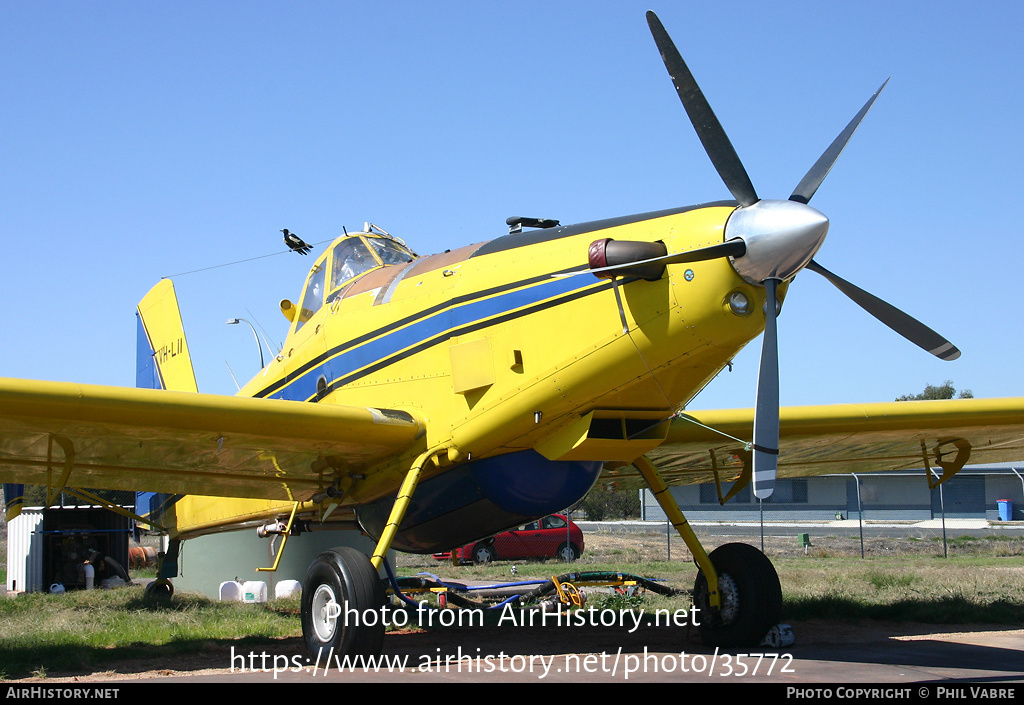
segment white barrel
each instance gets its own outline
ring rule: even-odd
[[[219,587],[219,599],[222,601],[241,601],[242,597],[242,584],[233,580],[231,581],[222,582]]]
[[[267,601],[267,584],[262,581],[246,581],[242,586],[242,601],[246,603],[263,603]]]
[[[297,580],[284,580],[277,583],[275,587],[275,599],[283,598],[301,594],[301,582]]]

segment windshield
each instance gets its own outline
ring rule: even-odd
[[[372,255],[362,239],[355,237],[350,237],[342,240],[334,247],[331,283],[331,289],[333,290],[356,276],[381,265]]]
[[[416,255],[409,250],[393,240],[381,238],[369,238],[368,240],[377,255],[385,266],[390,265],[404,264],[409,262],[416,258]]]

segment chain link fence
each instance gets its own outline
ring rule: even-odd
[[[787,533],[789,542],[802,541],[805,552],[810,546],[810,536],[828,533],[859,538],[861,556],[864,552],[865,529],[871,537],[885,536],[941,539],[943,555],[947,553],[947,539],[969,530],[989,529],[1008,522],[1024,520],[1024,471],[1008,467],[983,470],[967,468],[941,485],[930,487],[924,471],[839,475],[778,480],[772,496],[763,502],[755,498],[749,485],[739,490],[722,505],[719,494],[728,496],[733,486],[726,484],[720,490],[713,484],[672,487],[672,493],[690,523],[704,526],[702,533],[724,533],[724,526],[761,526],[761,545],[765,543],[763,527],[769,526],[769,534]],[[655,529],[659,524],[666,525],[665,514],[649,490],[640,490],[641,518]],[[672,551],[678,538],[677,534],[666,539],[666,551]],[[757,533],[753,532],[753,543],[757,543]]]
[[[741,489],[723,505],[719,503],[719,492],[714,484],[672,487],[672,493],[690,521],[807,521],[811,522],[857,520],[912,522],[947,519],[978,519],[990,521],[1024,521],[1024,472],[1009,469],[989,472],[963,471],[938,487],[930,487],[924,472],[881,473],[828,476],[777,480],[773,495],[763,502],[754,497],[749,485]],[[644,490],[641,497],[642,511],[641,518],[650,521],[665,521],[664,513],[649,491]],[[727,484],[722,487],[722,494],[727,495],[733,487]]]

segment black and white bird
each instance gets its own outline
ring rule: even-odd
[[[291,250],[299,253],[305,255],[311,251],[312,247],[296,235],[287,229],[282,229],[281,231],[284,235],[284,242]]]

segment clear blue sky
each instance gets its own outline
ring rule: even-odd
[[[964,350],[956,363],[937,361],[885,329],[812,272],[797,277],[780,320],[783,404],[883,401],[950,379],[980,396],[1022,396],[1021,294],[1022,86],[1024,6],[1017,2],[630,2],[79,2],[0,0],[0,208],[3,230],[0,375],[133,386],[136,302],[159,277],[283,251],[279,230],[286,227],[315,243],[373,221],[425,254],[502,235],[509,214],[553,217],[566,224],[729,197],[685,117],[648,31],[643,12],[657,11],[717,112],[762,197],[785,198],[821,152],[885,78],[893,79],[812,202],[831,218],[831,231],[817,259],[835,272],[925,321]],[[233,393],[227,362],[241,380],[255,373],[259,359],[249,328],[224,325],[231,316],[257,321],[279,342],[287,329],[277,301],[297,297],[310,258],[286,254],[175,278],[201,391]],[[753,404],[759,339],[695,401],[697,409]]]

